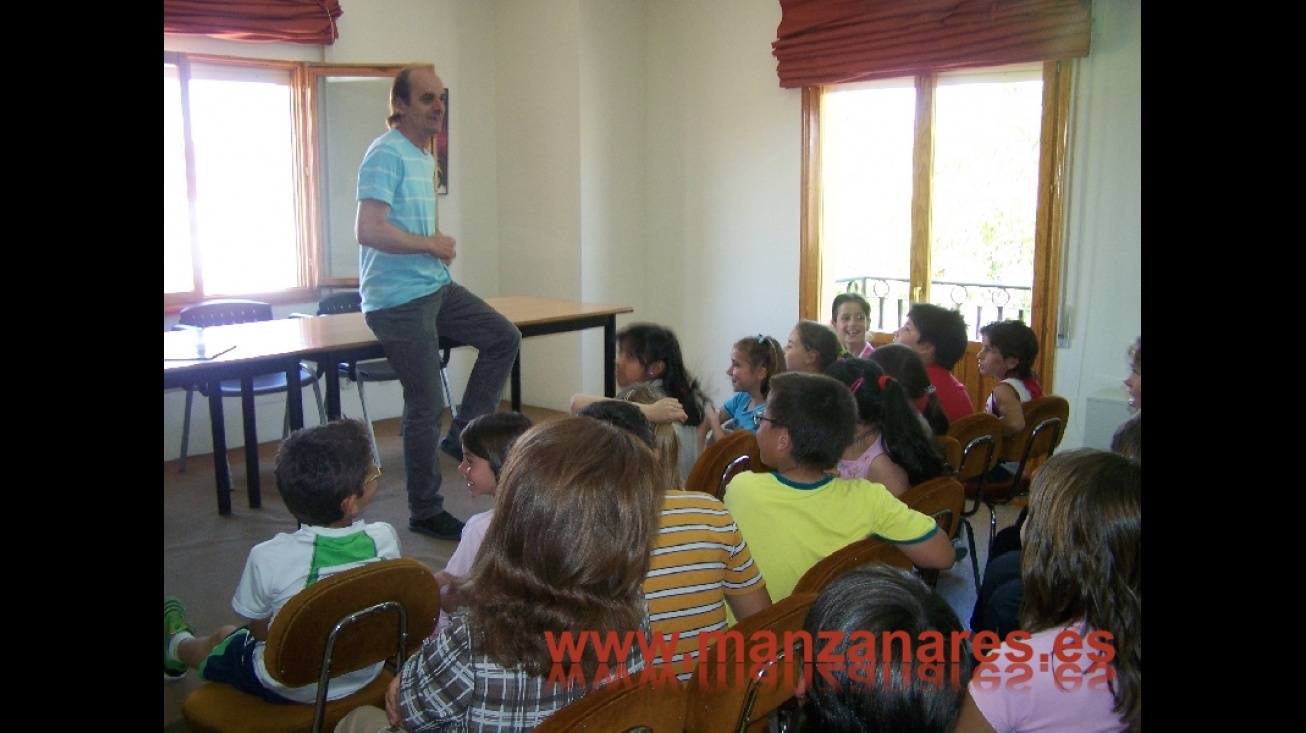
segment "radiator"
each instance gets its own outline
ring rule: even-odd
[[[1084,446],[1108,450],[1114,433],[1119,426],[1134,413],[1128,406],[1128,391],[1122,386],[1103,389],[1090,395],[1086,400]]]

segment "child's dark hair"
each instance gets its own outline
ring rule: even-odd
[[[342,502],[350,496],[362,496],[367,475],[373,464],[371,440],[366,426],[360,421],[352,419],[338,419],[325,424],[306,427],[290,434],[280,445],[276,453],[274,474],[278,490],[288,510],[302,524],[325,527],[343,520]]]
[[[761,334],[743,338],[734,344],[734,348],[740,351],[745,361],[754,369],[766,368],[766,375],[763,379],[760,388],[761,393],[765,398],[770,392],[772,379],[777,375],[786,370],[786,365],[783,348],[775,338]]]
[[[585,406],[577,412],[578,416],[588,417],[608,423],[627,431],[634,435],[650,449],[654,447],[653,426],[636,403],[624,400],[599,400]]]
[[[820,593],[804,618],[803,629],[837,662],[802,678],[812,680],[804,706],[804,731],[910,731],[948,733],[953,730],[976,661],[964,637],[957,652],[944,655],[930,675],[914,664],[915,644],[934,636],[954,639],[965,633],[957,614],[945,600],[908,571],[882,564],[871,564],[850,571],[832,581]],[[858,660],[850,648],[862,634],[876,642],[875,654]],[[823,637],[837,638],[826,647]]]
[[[826,370],[827,374],[849,387],[857,404],[858,416],[862,422],[875,424],[880,428],[886,451],[892,460],[907,473],[909,484],[914,485],[943,474],[947,468],[935,439],[926,432],[900,381],[887,375],[878,363],[871,360],[851,357],[840,360]]]
[[[1141,335],[1139,335],[1134,343],[1130,347],[1127,354],[1130,358],[1132,368],[1141,375]]]
[[[834,378],[825,375],[802,372],[783,372],[772,379],[767,411],[775,426],[786,428],[793,446],[791,457],[801,466],[827,471],[834,468],[853,438],[857,419],[857,406],[848,387]]]
[[[686,424],[696,426],[702,423],[706,399],[697,380],[687,371],[677,337],[670,329],[650,323],[633,323],[617,332],[617,346],[631,355],[646,368],[660,360],[664,365],[664,373],[661,378],[663,391],[680,402],[687,415]]]
[[[851,292],[837,294],[832,301],[831,314],[831,321],[837,320],[838,313],[840,306],[847,302],[853,302],[857,304],[867,317],[868,323],[871,315],[871,308],[869,303],[865,297],[860,294]]]
[[[934,361],[945,369],[951,370],[964,355],[968,344],[967,327],[964,317],[960,311],[946,308],[930,303],[918,303],[912,305],[907,315],[919,333],[919,341],[934,345]]]
[[[939,401],[934,387],[931,383],[923,360],[919,352],[912,347],[897,343],[890,343],[879,347],[869,356],[870,360],[880,365],[886,373],[901,383],[914,407],[926,418],[934,435],[943,435],[947,433],[950,422]]]
[[[1023,379],[1033,377],[1033,361],[1038,354],[1039,346],[1037,337],[1031,328],[1021,321],[1013,319],[993,322],[981,328],[981,335],[988,336],[990,346],[997,350],[1003,358],[1017,358],[1018,365],[1008,373],[1007,377],[1018,377]]]
[[[816,321],[804,319],[799,321],[795,329],[802,345],[806,350],[818,352],[818,369],[823,371],[837,360],[843,350],[843,346],[840,342],[838,336],[830,326]]]
[[[488,462],[497,482],[508,452],[516,438],[522,434],[534,424],[529,417],[517,412],[507,411],[485,414],[473,419],[466,426],[461,434],[461,440],[466,450]]]

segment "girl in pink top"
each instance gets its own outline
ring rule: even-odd
[[[962,733],[997,731],[1141,731],[1141,465],[1121,455],[1091,448],[1056,454],[1033,476],[1028,519],[1023,528],[1021,631],[1016,631],[973,673],[955,731]]]
[[[887,375],[879,365],[868,359],[846,358],[835,362],[825,373],[849,386],[858,408],[857,431],[838,464],[839,474],[845,478],[863,478],[883,485],[895,496],[900,496],[912,486],[943,474],[945,463],[934,438],[927,430],[899,381]]]

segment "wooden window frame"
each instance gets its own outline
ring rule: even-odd
[[[321,124],[317,113],[319,98],[317,86],[321,78],[330,76],[393,77],[403,68],[403,64],[330,64],[185,53],[164,50],[165,64],[176,64],[183,82],[182,93],[189,196],[192,210],[195,204],[193,144],[189,130],[189,112],[186,102],[189,67],[194,64],[210,64],[272,69],[288,71],[292,96],[292,122],[295,138],[293,142],[295,164],[296,249],[299,285],[271,292],[241,294],[233,297],[249,298],[274,303],[290,303],[316,300],[323,288],[358,287],[358,277],[328,277],[323,273],[322,212],[322,185],[319,159]],[[203,288],[203,277],[193,210],[191,224],[191,246],[196,290],[185,293],[164,294],[164,314],[175,313],[187,305],[217,296],[205,296]],[[375,110],[379,120],[386,110]]]
[[[1046,392],[1052,392],[1058,324],[1064,226],[1065,183],[1068,176],[1066,154],[1070,114],[1072,65],[1067,59],[1042,62],[1042,110],[1032,294],[1033,319],[1029,324],[1039,337],[1040,349],[1034,365]],[[801,188],[799,310],[801,317],[826,323],[826,305],[821,302],[822,266],[821,220],[820,115],[822,87],[811,86],[802,88],[801,111]],[[930,182],[933,157],[931,127],[935,74],[916,76],[916,115],[913,160],[912,236],[910,273],[913,302],[927,302],[930,297]],[[970,375],[959,362],[959,376],[975,395],[987,395],[993,380]],[[892,340],[892,333],[874,333],[872,343],[884,343]]]

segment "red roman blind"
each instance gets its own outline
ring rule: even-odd
[[[318,45],[331,45],[339,37],[335,21],[343,13],[338,0],[164,0],[164,33],[204,35],[228,40],[249,41],[274,41]]]
[[[1091,0],[779,0],[783,14],[773,46],[781,88],[793,88],[908,76],[959,69],[1087,56],[1091,40]]]

